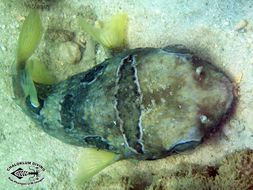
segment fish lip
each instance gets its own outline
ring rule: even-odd
[[[203,138],[203,143],[208,143],[209,141],[216,140],[220,139],[221,136],[225,136],[224,132],[224,128],[236,114],[237,112],[240,97],[239,94],[239,85],[234,82],[232,82],[233,86],[232,93],[232,99],[229,107],[226,112],[215,126],[211,127],[209,130],[205,131]]]
[[[199,62],[204,62],[207,64],[211,65],[214,70],[219,72],[223,74],[227,78],[228,82],[230,82],[231,86],[229,87],[228,91],[231,92],[231,99],[229,103],[228,104],[226,113],[223,114],[216,124],[209,128],[204,131],[203,140],[204,143],[208,140],[215,139],[223,133],[223,130],[226,125],[235,115],[237,111],[238,104],[240,96],[240,87],[238,83],[236,83],[232,73],[216,64],[215,64],[211,61],[203,59],[195,52],[193,52],[183,45],[179,44],[174,44],[176,45],[172,45],[172,47],[181,49],[185,52],[182,53],[185,55],[190,55],[192,59],[192,62],[195,62],[198,66]]]

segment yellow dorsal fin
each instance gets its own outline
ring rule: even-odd
[[[100,150],[93,148],[83,148],[80,154],[80,158],[77,170],[76,182],[79,184],[81,184],[88,180],[106,167],[115,162],[119,160],[119,155],[118,155],[114,153],[102,150]]]

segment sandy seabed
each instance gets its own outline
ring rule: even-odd
[[[18,35],[25,16],[30,12],[21,3],[25,1],[3,0],[0,3],[0,93],[0,159],[0,189],[42,189],[46,190],[57,189],[66,189],[70,190],[98,188],[97,184],[101,182],[101,178],[105,179],[100,189],[126,189],[126,182],[129,176],[135,176],[137,171],[143,173],[152,171],[153,175],[159,174],[164,170],[175,169],[176,165],[182,162],[205,164],[215,163],[225,155],[234,151],[247,148],[253,149],[253,119],[252,115],[253,105],[253,2],[249,0],[212,0],[159,0],[155,1],[147,0],[127,0],[123,1],[117,0],[61,0],[48,10],[42,10],[43,22],[45,29],[52,16],[62,18],[63,26],[69,27],[73,30],[78,30],[76,19],[78,15],[89,8],[99,20],[107,19],[119,12],[126,12],[129,17],[128,41],[130,48],[143,47],[163,47],[170,44],[183,44],[201,57],[210,61],[231,75],[239,89],[237,109],[233,117],[224,127],[221,137],[209,141],[187,154],[171,156],[161,160],[136,162],[126,161],[120,161],[107,168],[94,178],[84,187],[77,187],[72,182],[74,175],[80,148],[65,144],[48,135],[38,128],[22,111],[15,103],[12,85],[12,79]],[[9,174],[7,168],[12,164],[21,161],[32,161],[41,164],[45,169],[43,181],[34,185],[24,186],[15,184],[8,179]]]

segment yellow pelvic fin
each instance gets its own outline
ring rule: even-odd
[[[39,59],[37,58],[32,58],[27,61],[27,63],[28,69],[30,74],[31,72],[32,80],[35,81],[37,83],[51,85],[56,83],[56,79],[54,75],[51,74],[45,65],[46,64],[41,63]]]
[[[81,184],[88,180],[106,167],[115,162],[119,160],[119,155],[118,155],[114,153],[102,150],[98,150],[94,148],[85,148],[81,151],[79,163],[77,170],[76,182],[79,184]]]
[[[43,31],[42,24],[38,11],[34,10],[32,10],[26,18],[24,22],[19,36],[17,52],[17,64],[23,64],[23,68],[25,67],[24,65],[26,61],[32,55],[40,41],[42,34],[42,29]]]
[[[94,40],[101,44],[105,47],[109,49],[120,49],[125,47],[127,42],[127,30],[128,18],[126,13],[120,13],[118,14],[113,16],[110,21],[104,22],[100,22],[95,26],[90,25],[90,24],[85,21],[80,21],[80,24],[83,29],[90,35],[91,35]]]

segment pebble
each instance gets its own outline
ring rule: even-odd
[[[79,62],[81,58],[81,55],[80,48],[76,43],[68,41],[69,42],[62,43],[59,45],[59,49],[58,56],[59,60],[68,64],[74,64]]]
[[[227,21],[224,21],[224,26],[229,26],[229,21],[225,20]]]
[[[0,133],[0,140],[1,144],[5,139],[6,141],[6,136],[2,133]]]
[[[249,61],[252,65],[253,63],[253,58],[250,58]]]
[[[248,24],[248,21],[244,19],[240,21],[234,26],[234,30],[237,31],[244,29]]]
[[[2,24],[0,24],[0,29],[3,29],[3,31],[6,27],[6,25]]]
[[[0,47],[1,51],[6,51],[6,47],[2,44],[0,42]]]

